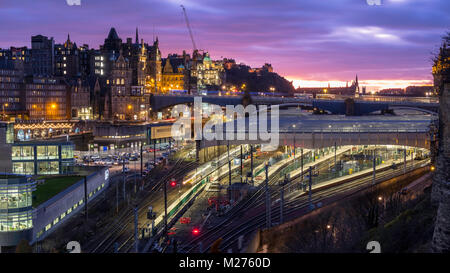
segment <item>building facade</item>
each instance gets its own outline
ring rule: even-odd
[[[25,88],[25,107],[29,114],[29,118],[33,120],[58,120],[69,119],[70,116],[68,107],[70,104],[70,96],[68,97],[70,91],[68,91],[69,86],[63,80],[52,78],[42,78],[35,77],[26,79]]]
[[[69,34],[67,40],[64,44],[59,44],[55,45],[55,55],[54,53],[55,62],[54,75],[60,77],[71,78],[75,77],[80,76],[80,60],[79,51],[75,43],[70,40]]]
[[[36,183],[25,176],[21,176],[8,174],[0,174],[0,248],[6,246],[15,246],[23,239],[30,241],[32,237],[33,224],[32,217],[33,213],[32,204],[32,193],[35,189]]]
[[[74,159],[73,151],[74,147],[72,143],[68,142],[17,142],[12,145],[11,150],[12,173],[17,174],[35,175],[66,174],[71,173],[73,169]]]
[[[197,90],[204,90],[214,88],[218,88],[222,84],[224,76],[224,68],[223,61],[213,61],[210,57],[209,53],[206,52],[200,55],[197,50],[193,55],[192,64],[191,63],[190,68],[191,77],[196,79],[196,84]]]
[[[36,175],[59,174],[64,174],[71,173],[73,169],[74,157],[74,145],[70,142],[54,141],[32,142],[34,141],[14,142],[14,124],[2,122],[0,125],[0,151],[2,155],[0,162],[2,167],[1,172],[8,173],[12,173],[22,175]]]
[[[183,64],[183,59],[176,55],[170,55],[164,60],[164,64],[162,74],[162,78],[161,91],[164,93],[175,90],[186,90],[185,81],[185,72],[186,74],[185,68]]]
[[[89,120],[93,120],[93,108],[91,105],[91,98],[90,100],[91,92],[90,83],[86,80],[82,80],[80,77],[76,82],[72,84],[70,88],[71,92],[71,98],[70,102],[71,112],[71,119]]]
[[[32,36],[31,40],[32,44],[31,58],[32,60],[32,71],[33,75],[40,76],[50,76],[54,75],[54,42],[53,38],[48,39],[48,37],[40,35]]]
[[[5,60],[0,62],[0,103],[2,118],[4,120],[10,120],[16,118],[20,119],[25,118],[26,114],[24,110],[24,72],[22,69],[18,69],[15,65],[18,62],[12,62]]]

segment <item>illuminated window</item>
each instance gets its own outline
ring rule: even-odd
[[[35,173],[34,166],[34,162],[13,162],[13,173],[18,174],[23,174],[32,175]]]
[[[61,158],[64,159],[72,159],[74,157],[73,150],[73,146],[69,145],[62,145],[61,148]]]
[[[57,161],[52,161],[48,162],[38,162],[38,174],[59,174],[59,162]]]

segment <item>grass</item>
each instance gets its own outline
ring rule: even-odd
[[[77,182],[84,178],[80,176],[59,176],[57,177],[42,177],[38,178],[46,181],[42,184],[37,186],[36,190],[33,194],[34,197],[32,203],[32,207],[36,207],[44,202],[48,200],[60,192]]]
[[[5,179],[18,178],[23,177],[19,175],[9,174],[11,175],[0,175],[0,179]]]

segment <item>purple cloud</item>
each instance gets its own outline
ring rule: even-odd
[[[353,79],[356,73],[363,79],[388,79],[419,80],[430,79],[431,52],[439,45],[441,37],[450,26],[450,2],[446,0],[384,0],[382,6],[368,6],[365,0],[331,0],[327,1],[305,0],[300,1],[238,0],[160,0],[83,0],[81,6],[68,6],[65,0],[16,1],[12,0],[0,0],[0,24],[5,27],[0,29],[0,47],[30,45],[30,35],[41,34],[54,37],[57,42],[64,42],[68,32],[77,44],[87,43],[92,47],[98,47],[106,37],[110,27],[114,26],[123,40],[134,35],[135,27],[139,27],[141,37],[150,43],[154,34],[158,35],[163,55],[185,49],[190,52],[192,47],[179,4],[185,5],[192,26],[197,46],[210,52],[213,58],[230,57],[253,66],[259,66],[266,62],[272,63],[276,71],[289,78],[322,81],[333,80],[344,81]]]

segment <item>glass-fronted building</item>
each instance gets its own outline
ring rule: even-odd
[[[33,228],[32,217],[33,210],[32,207],[32,192],[36,187],[35,182],[25,176],[6,174],[0,174],[0,246],[13,246],[18,244],[22,239],[31,240],[32,228]]]
[[[37,175],[63,174],[71,173],[73,169],[74,157],[74,145],[70,142],[20,142],[12,144],[11,150],[12,172],[16,174]]]

